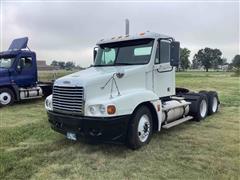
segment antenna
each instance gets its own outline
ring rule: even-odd
[[[129,20],[127,19],[125,19],[125,35],[129,35]]]

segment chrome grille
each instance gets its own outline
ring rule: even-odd
[[[76,114],[83,114],[84,104],[84,91],[83,87],[70,87],[58,86],[54,86],[53,89],[53,110],[67,113]]]

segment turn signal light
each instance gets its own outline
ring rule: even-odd
[[[107,105],[107,110],[108,114],[114,114],[116,111],[116,107],[113,105],[109,105],[108,107]]]

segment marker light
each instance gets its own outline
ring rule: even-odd
[[[50,95],[46,98],[45,102],[45,106],[46,110],[51,111],[53,110],[52,97],[52,95]]]
[[[146,33],[142,32],[138,34],[141,35],[141,36],[145,34]]]
[[[116,107],[113,105],[109,105],[108,104],[107,109],[108,114],[114,114],[116,111]]]

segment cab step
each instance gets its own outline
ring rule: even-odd
[[[175,126],[187,121],[193,119],[193,117],[192,116],[189,116],[182,118],[167,124],[163,125],[162,128],[167,129],[168,129]]]

